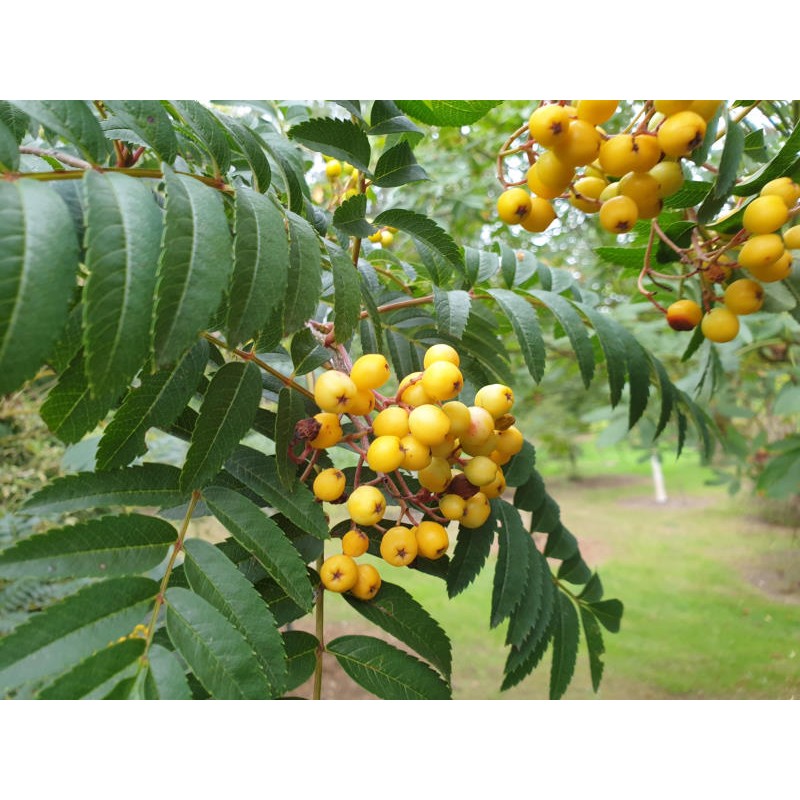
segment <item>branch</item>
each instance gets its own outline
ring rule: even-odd
[[[88,162],[71,155],[52,149],[46,149],[29,146],[21,146],[19,148],[19,153],[35,155],[39,157],[48,156],[57,160],[68,166],[74,167],[78,169],[87,170],[92,169],[93,165]]]

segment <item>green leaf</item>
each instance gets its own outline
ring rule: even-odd
[[[586,604],[600,623],[610,632],[615,633],[619,631],[623,610],[623,604],[617,599],[603,600]]]
[[[482,526],[473,529],[459,526],[456,543],[450,563],[446,579],[448,596],[452,598],[462,592],[472,583],[483,568],[489,555],[497,524],[497,517],[493,513]]]
[[[500,269],[503,281],[506,287],[510,289],[514,286],[517,270],[518,260],[515,252],[505,245],[501,243],[497,245],[500,252]]]
[[[449,639],[436,620],[431,617],[427,610],[402,587],[383,581],[377,595],[369,601],[363,601],[349,595],[342,595],[349,605],[365,618],[408,646],[438,669],[446,679],[450,679],[452,664],[451,644]]]
[[[784,415],[800,413],[800,386],[786,383],[779,392],[775,400],[772,411],[773,415]]]
[[[89,274],[83,289],[85,366],[92,394],[113,402],[136,376],[149,352],[150,322],[161,236],[161,214],[151,191],[144,182],[120,173],[102,173],[88,169],[84,176],[86,215],[86,247],[85,264]]]
[[[219,471],[226,459],[251,427],[261,398],[262,387],[260,369],[253,362],[229,362],[220,367],[214,375],[205,394],[182,470],[180,484],[183,490],[197,489],[207,484]]]
[[[327,644],[326,651],[333,654],[345,672],[358,684],[381,699],[396,700],[438,700],[451,699],[450,686],[428,665],[411,655],[379,639],[357,635],[340,636]]]
[[[67,369],[60,377],[57,385],[50,390],[46,399],[40,408],[40,414],[50,430],[66,444],[71,444],[77,442],[100,422],[107,412],[112,401],[100,399],[92,396],[85,370],[83,350],[75,356]]]
[[[601,658],[605,651],[601,629],[595,617],[585,606],[580,605],[580,614],[588,652],[591,678],[594,692],[598,691],[601,681],[604,667],[604,663]]]
[[[536,461],[536,452],[534,446],[527,440],[523,440],[522,449],[516,454],[512,458],[504,469],[506,485],[510,487],[516,487],[521,486],[527,482],[531,477]]]
[[[178,175],[164,164],[164,177],[167,194],[163,248],[159,269],[154,327],[154,346],[158,368],[174,364],[194,342],[198,334],[208,323],[212,314],[216,311],[227,283],[232,266],[231,238],[222,200],[218,192],[192,178]]]
[[[663,199],[665,208],[680,209],[694,207],[703,201],[710,194],[712,187],[712,183],[704,181],[685,181],[683,185],[675,192],[667,198]]]
[[[281,484],[285,489],[291,492],[297,484],[297,465],[289,458],[289,454],[296,424],[306,416],[303,398],[294,390],[288,387],[284,387],[279,391],[275,429],[275,446],[277,474]]]
[[[665,428],[670,418],[672,412],[674,395],[674,387],[670,380],[662,363],[650,354],[650,360],[658,376],[661,399],[661,411],[653,438],[654,441]]]
[[[12,172],[18,170],[20,154],[17,141],[12,130],[0,119],[0,171],[7,171]]]
[[[366,238],[375,233],[376,228],[366,220],[367,194],[358,193],[343,201],[334,212],[332,222],[334,226],[349,236],[360,238]]]
[[[780,150],[770,162],[764,166],[748,179],[735,186],[732,193],[739,196],[747,196],[757,193],[767,183],[773,179],[787,174],[794,163],[800,150],[800,123],[798,123],[790,135],[784,142]]]
[[[77,146],[87,159],[98,164],[105,160],[109,147],[106,137],[99,122],[85,101],[77,100],[30,100],[28,101],[9,101],[16,107],[50,130]]]
[[[171,119],[160,102],[156,100],[108,100],[103,103],[114,115],[104,122],[105,133],[126,141],[126,133],[129,129],[154,151],[161,161],[172,164],[177,156],[178,148],[177,140]]]
[[[272,199],[241,185],[237,190],[235,201],[234,260],[230,286],[226,325],[228,343],[233,345],[244,342],[256,336],[278,304],[285,290],[289,272],[289,246],[284,216]]]
[[[218,118],[208,109],[197,101],[191,100],[172,101],[172,105],[196,138],[211,156],[219,172],[224,174],[230,165],[231,153],[226,139],[224,130]]]
[[[566,333],[575,352],[584,385],[588,389],[593,377],[594,371],[594,352],[586,330],[579,316],[568,300],[559,295],[550,292],[535,290],[530,294],[543,302],[554,315]]]
[[[627,368],[630,391],[629,420],[628,425],[629,429],[633,427],[644,412],[648,402],[650,382],[650,363],[646,352],[636,339],[626,330],[619,326],[619,336],[625,346]]]
[[[270,505],[282,513],[295,524],[311,535],[322,540],[328,539],[328,526],[322,507],[315,499],[311,491],[303,484],[298,483],[291,492],[282,486],[278,477],[276,459],[246,446],[238,446],[225,464],[226,470]]]
[[[643,247],[632,247],[602,246],[594,249],[595,253],[601,261],[613,265],[639,271],[643,266],[647,248]]]
[[[167,607],[166,624],[170,639],[205,689],[216,699],[267,699],[271,692],[270,686],[250,645],[239,631],[215,608],[200,596],[186,589],[175,587],[167,590],[165,598]]]
[[[366,133],[359,127],[350,121],[330,118],[315,118],[293,126],[289,131],[289,137],[310,149],[331,157],[347,161],[357,169],[369,175],[369,165],[371,154],[371,148]]]
[[[756,485],[757,491],[765,493],[769,497],[781,498],[796,495],[796,489],[800,482],[800,451],[795,449],[776,455],[768,462],[759,476]]]
[[[0,578],[11,579],[27,576],[49,578],[121,576],[142,573],[154,568],[166,557],[168,546],[176,540],[176,532],[172,525],[157,517],[134,514],[119,516],[107,516],[49,530],[18,542],[0,553]]]
[[[72,669],[59,677],[38,692],[38,698],[44,700],[101,699],[122,679],[133,677],[138,669],[138,662],[144,651],[145,641],[140,638],[127,638],[122,642],[116,643],[94,654],[77,665]]]
[[[252,187],[261,194],[267,191],[272,179],[270,164],[264,152],[265,142],[250,128],[231,117],[215,111],[215,114],[229,134],[235,149],[242,153],[251,168],[252,176]]]
[[[26,683],[34,683],[47,676],[60,674],[120,637],[129,634],[136,624],[141,623],[158,591],[158,584],[150,579],[139,577],[126,577],[106,580],[88,585],[75,594],[35,615],[3,639],[0,649],[0,693],[4,694]]]
[[[307,199],[310,199],[310,191],[305,181],[305,167],[303,150],[288,141],[283,135],[264,133],[261,137],[264,146],[273,159],[278,172],[272,177],[282,179],[283,184],[282,191],[286,194],[289,208],[296,213],[303,213]]]
[[[209,346],[206,340],[200,338],[174,367],[143,376],[140,385],[129,392],[105,429],[97,450],[95,467],[99,470],[107,470],[128,465],[137,457],[147,452],[145,434],[150,427],[168,428],[180,414],[195,392],[208,360]]]
[[[553,659],[551,665],[549,699],[560,699],[563,695],[572,679],[574,672],[580,635],[578,616],[575,606],[568,596],[564,592],[558,591],[557,596],[553,642]]]
[[[385,151],[378,160],[375,169],[373,184],[380,187],[395,187],[418,181],[428,180],[428,176],[424,169],[418,164],[408,143],[403,141]]]
[[[223,487],[210,487],[204,491],[203,496],[210,510],[232,535],[237,542],[253,554],[270,576],[296,604],[308,611],[312,604],[312,588],[302,559],[282,530],[251,501],[234,491]]]
[[[504,677],[501,687],[501,691],[506,691],[519,683],[533,671],[539,663],[547,650],[553,635],[554,619],[550,616],[540,635],[529,638],[536,643],[519,652],[512,649],[504,669]],[[514,667],[510,665],[513,657],[516,657]],[[524,657],[518,654],[524,651]]]
[[[520,602],[511,614],[505,643],[519,648],[526,638],[532,633],[542,609],[543,585],[551,578],[549,568],[546,561],[537,550],[532,538],[528,536],[527,543],[528,573],[524,592]]]
[[[34,376],[62,332],[68,316],[69,300],[76,282],[79,249],[76,234],[68,208],[58,194],[49,187],[36,181],[0,181],[0,396],[16,390],[28,379]]]
[[[697,213],[698,222],[703,223],[710,222],[724,206],[736,182],[745,146],[745,136],[742,126],[728,121],[726,135],[718,172],[711,192],[702,203]]]
[[[294,630],[289,630],[283,633],[283,637],[287,656],[287,664],[288,674],[286,691],[292,691],[311,677],[314,673],[317,662],[317,651],[319,647],[319,642],[315,636],[304,631]]]
[[[237,628],[251,646],[272,689],[271,697],[278,697],[285,691],[287,672],[283,639],[271,611],[255,590],[253,585],[221,551],[209,543],[198,539],[191,539],[184,544],[186,558],[183,566],[192,590],[222,613],[225,618]]]
[[[610,402],[613,409],[618,404],[621,398],[626,376],[626,353],[624,345],[620,340],[618,331],[619,325],[606,314],[585,304],[574,303],[584,313],[594,329],[599,340],[605,356],[610,395]]]
[[[434,306],[436,317],[437,329],[444,335],[449,336],[460,340],[468,322],[471,306],[471,299],[469,293],[463,290],[455,290],[445,291],[434,285]]]
[[[532,512],[536,512],[546,500],[547,495],[543,479],[539,473],[533,468],[529,478],[517,488],[514,497],[514,505],[521,510]]]
[[[186,502],[189,494],[178,489],[179,469],[168,464],[143,464],[109,472],[83,472],[54,479],[26,501],[23,507],[26,513],[47,514],[61,514],[89,508],[103,508],[107,506],[154,506],[158,508],[168,508]]]
[[[30,120],[27,114],[8,101],[0,100],[0,120],[12,133],[17,143],[21,143],[28,131]]]
[[[387,100],[375,100],[371,108],[370,122],[371,126],[367,131],[367,135],[377,135],[413,133],[422,136],[422,131],[403,114],[394,102]]]
[[[374,226],[390,226],[409,234],[413,239],[439,254],[448,262],[460,270],[464,270],[463,256],[455,242],[439,225],[429,218],[421,214],[401,208],[392,208],[382,212],[373,221]]]
[[[483,117],[493,108],[499,105],[504,101],[478,100],[429,100],[425,101],[413,100],[397,100],[397,106],[410,116],[430,125],[442,127],[454,127],[472,124]]]
[[[602,582],[598,574],[596,572],[587,582],[580,594],[578,595],[578,599],[587,602],[594,602],[600,600],[603,595],[603,589]]]
[[[343,344],[347,342],[354,333],[359,322],[361,307],[361,285],[359,273],[346,253],[335,245],[326,240],[325,243],[330,260],[334,289],[334,330],[336,341]]]
[[[521,521],[518,510],[505,501],[492,502],[493,510],[497,515],[499,524],[498,539],[498,553],[493,584],[491,608],[490,627],[495,627],[512,613],[523,597],[528,580],[529,561],[527,540],[530,538]]]
[[[191,691],[182,666],[174,653],[159,645],[154,643],[150,648],[148,655],[148,670],[145,680],[145,698],[153,700],[186,700],[191,699]]]
[[[283,318],[284,334],[287,335],[301,329],[316,312],[322,285],[321,274],[322,270],[319,238],[314,230],[306,220],[292,212],[286,212],[289,223],[290,245],[288,279],[284,299]]]
[[[489,293],[493,296],[504,313],[510,321],[519,343],[526,364],[531,375],[536,382],[540,381],[544,373],[546,357],[545,349],[538,318],[535,310],[523,297],[508,289],[488,289]]]

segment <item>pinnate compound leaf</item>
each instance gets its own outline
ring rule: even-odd
[[[282,634],[287,657],[287,667],[288,673],[286,691],[291,691],[305,682],[315,671],[317,660],[317,651],[319,647],[319,642],[315,636],[304,631],[294,630],[288,630]]]
[[[544,373],[546,357],[544,343],[538,318],[535,310],[525,299],[511,290],[503,289],[490,289],[489,292],[494,298],[510,322],[517,338],[527,367],[531,375],[536,382],[540,381]]]
[[[365,238],[375,233],[376,228],[366,220],[367,196],[361,192],[343,201],[334,212],[332,221],[334,226],[348,235],[360,238]]]
[[[619,336],[625,347],[630,396],[628,428],[631,429],[641,417],[648,403],[650,382],[650,363],[646,352],[633,335],[619,325]]]
[[[334,330],[337,342],[346,343],[354,333],[358,325],[361,308],[361,283],[359,273],[346,253],[334,244],[326,240],[325,243],[330,260],[331,270],[333,275],[334,297]]]
[[[178,113],[197,139],[212,157],[220,173],[225,173],[230,165],[231,152],[225,136],[224,129],[219,120],[210,110],[197,101],[191,100],[172,101],[172,106]]]
[[[143,181],[118,173],[103,173],[88,169],[84,176],[86,217],[87,221],[85,265],[89,272],[83,291],[85,367],[93,395],[114,401],[136,375],[149,353],[150,322],[161,237],[161,214],[151,191]]]
[[[20,108],[8,101],[0,100],[0,120],[12,133],[17,143],[21,143],[27,133],[30,122],[29,116]]]
[[[270,686],[250,645],[243,636],[220,612],[204,599],[190,590],[174,587],[167,590],[165,598],[167,607],[166,624],[169,637],[194,674],[209,694],[216,699],[267,699],[271,693]]]
[[[462,592],[472,583],[483,568],[489,555],[497,524],[497,517],[492,513],[484,524],[477,528],[466,528],[460,525],[446,579],[448,595],[451,599]]]
[[[380,187],[395,187],[418,181],[428,180],[428,176],[424,169],[418,164],[408,143],[403,141],[385,151],[379,158],[376,165],[373,184]]]
[[[748,179],[735,186],[732,193],[738,196],[747,196],[757,193],[769,181],[785,175],[794,164],[800,151],[800,123],[798,123],[790,135],[783,144],[780,150],[769,163],[764,166]]]
[[[139,660],[144,651],[145,641],[141,638],[128,638],[95,653],[55,680],[38,692],[37,698],[47,700],[103,699],[121,680],[133,677],[137,671]]]
[[[346,161],[369,176],[369,166],[371,149],[367,134],[359,127],[350,121],[330,118],[315,118],[294,126],[289,130],[289,137],[309,148],[328,156]]]
[[[455,242],[438,224],[431,219],[421,214],[401,208],[393,208],[382,212],[372,221],[375,226],[390,226],[409,234],[416,241],[438,254],[448,262],[460,270],[464,271],[464,263],[462,254]]]
[[[512,650],[507,661],[504,672],[504,677],[501,687],[501,691],[505,691],[518,684],[534,671],[538,665],[548,648],[553,636],[554,624],[554,618],[550,616],[540,636],[530,637],[536,643],[522,651]],[[517,658],[514,666],[509,666],[513,657]],[[524,651],[524,657],[519,654]]]
[[[594,329],[600,342],[606,361],[606,369],[609,386],[611,407],[615,407],[620,401],[626,378],[626,351],[619,337],[618,329],[620,326],[607,315],[596,309],[584,304],[575,303],[576,307],[584,313]]]
[[[363,601],[349,595],[342,595],[351,607],[368,620],[407,645],[441,672],[444,677],[449,681],[452,667],[452,657],[450,641],[438,622],[429,614],[427,610],[402,587],[383,581],[377,595],[369,601]]]
[[[158,368],[173,365],[196,340],[198,334],[208,323],[211,316],[217,309],[232,268],[231,238],[222,200],[218,192],[192,178],[176,174],[164,164],[164,177],[167,194],[162,255],[159,267],[154,327],[154,347]]]
[[[204,491],[203,497],[211,511],[238,543],[252,554],[291,600],[306,611],[310,610],[312,603],[312,588],[304,562],[298,552],[278,525],[251,501],[231,489],[220,487],[210,487]]]
[[[266,192],[270,185],[272,178],[270,165],[264,151],[265,144],[255,132],[235,119],[219,112],[214,112],[229,134],[234,148],[243,155],[251,168],[253,188],[260,193]]]
[[[574,604],[564,592],[558,591],[554,620],[553,653],[550,678],[550,699],[558,699],[562,697],[572,679],[576,662],[580,633],[578,615]]]
[[[109,150],[109,145],[99,122],[85,101],[77,100],[22,100],[9,102],[50,130],[76,146],[92,163],[101,163],[105,158]]]
[[[278,397],[277,417],[275,423],[275,435],[276,469],[281,485],[291,492],[297,484],[297,466],[289,457],[290,448],[296,424],[306,416],[304,399],[294,390],[289,387],[283,387],[280,391]]]
[[[461,290],[455,290],[445,291],[434,285],[434,306],[436,317],[437,328],[441,334],[460,340],[468,322],[471,306],[471,299],[467,291]]]
[[[30,682],[36,682],[48,676],[60,674],[120,637],[130,634],[136,624],[142,623],[158,591],[158,582],[142,577],[126,577],[111,579],[91,584],[33,617],[4,638],[0,653],[0,693],[6,693]]]
[[[322,540],[328,539],[328,524],[321,506],[315,499],[313,493],[303,484],[299,483],[290,491],[281,486],[275,457],[266,455],[252,448],[241,445],[234,450],[225,465],[225,470],[259,496],[268,504],[282,513],[296,525],[311,535]]]
[[[251,646],[272,688],[272,697],[279,697],[285,690],[287,676],[284,643],[273,615],[253,586],[230,559],[208,542],[198,539],[191,539],[186,542],[184,567],[191,589],[221,612],[226,619],[237,628]]]
[[[381,699],[394,700],[438,700],[451,699],[450,686],[427,664],[382,640],[367,636],[348,635],[339,637],[328,643],[326,650],[334,655],[342,668],[356,683]]]
[[[503,101],[481,100],[397,100],[396,103],[399,108],[410,116],[421,121],[426,124],[442,127],[454,127],[472,124],[483,117],[493,108],[500,105]]]
[[[179,489],[180,469],[169,464],[150,462],[106,472],[81,472],[56,478],[27,499],[23,507],[24,513],[49,514],[59,514],[86,509],[114,506],[154,506],[158,508],[168,508],[188,500],[190,494]]]
[[[322,267],[319,237],[309,223],[303,218],[291,212],[287,212],[290,240],[288,277],[284,298],[283,315],[284,335],[300,330],[316,311],[322,287]]]
[[[376,135],[413,133],[421,136],[422,132],[409,118],[405,116],[395,103],[389,100],[375,100],[371,108],[370,117],[370,128],[366,131],[370,135]]]
[[[28,379],[34,376],[60,335],[67,320],[69,300],[76,282],[79,248],[76,234],[68,208],[59,195],[49,187],[36,181],[0,181],[0,396],[16,390]]]
[[[220,367],[214,375],[205,394],[181,474],[180,484],[182,489],[189,490],[203,487],[217,474],[226,459],[251,427],[261,398],[262,388],[260,370],[251,362],[229,362]]]
[[[130,130],[155,152],[162,161],[171,165],[177,156],[178,145],[172,121],[159,100],[106,100],[105,105],[113,114],[103,124],[106,134],[113,138],[125,139],[125,131]]]
[[[530,538],[523,525],[517,509],[505,501],[492,501],[493,513],[497,514],[499,524],[498,541],[499,548],[494,577],[492,596],[490,626],[495,627],[512,613],[522,599],[527,585],[529,565],[527,540]]]
[[[284,216],[271,198],[243,186],[237,189],[235,203],[234,264],[229,290],[228,309],[226,322],[228,343],[234,345],[255,337],[278,304],[287,283],[289,268],[289,246]]]
[[[53,433],[66,444],[76,443],[99,423],[107,413],[113,400],[93,397],[86,375],[83,349],[76,354],[65,372],[61,375],[57,384],[50,391],[40,410],[40,415]]]
[[[0,553],[0,578],[9,579],[24,577],[57,578],[118,576],[138,574],[154,568],[165,558],[168,548],[176,539],[176,531],[168,522],[157,517],[134,514],[119,516],[109,516],[83,521],[70,526],[55,528],[22,540]]]
[[[644,264],[647,248],[643,247],[632,247],[602,246],[595,248],[594,252],[603,262],[633,270],[641,270]]]
[[[157,644],[152,644],[148,653],[148,671],[146,676],[144,689],[145,699],[158,700],[191,700],[192,694],[182,666],[175,653]]]
[[[716,176],[712,190],[700,206],[697,212],[697,218],[700,223],[710,222],[723,208],[736,181],[745,146],[745,135],[742,126],[728,120],[723,151],[720,159],[719,170]]]
[[[167,428],[175,421],[196,391],[208,360],[209,346],[205,339],[199,339],[176,365],[142,377],[140,385],[131,389],[105,429],[96,453],[96,469],[108,470],[128,465],[137,457],[147,452],[145,437],[147,430],[151,427]]]
[[[532,538],[528,536],[528,574],[524,593],[519,604],[511,614],[505,643],[519,647],[532,632],[541,613],[543,589],[545,581],[550,579],[550,574],[546,562],[537,550]]]
[[[601,657],[605,651],[601,629],[595,617],[584,605],[580,605],[580,615],[587,646],[593,690],[597,692],[601,683],[604,667],[604,663]]]
[[[609,632],[616,633],[619,631],[623,612],[623,603],[617,599],[610,599],[587,603],[588,607],[597,619]]]

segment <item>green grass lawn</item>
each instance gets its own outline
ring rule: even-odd
[[[596,451],[582,466],[583,481],[568,481],[553,475],[547,477],[549,493],[560,503],[565,524],[579,539],[586,561],[600,572],[607,597],[618,597],[625,605],[621,631],[615,635],[603,631],[606,648],[604,680],[597,696],[592,691],[586,652],[582,646],[573,682],[564,697],[619,699],[673,698],[784,699],[800,696],[800,533],[792,528],[768,524],[754,517],[752,497],[729,498],[725,490],[704,484],[711,474],[690,454],[676,463],[668,457],[664,464],[669,502],[662,507],[653,502],[648,462],[637,463],[638,454],[622,451]],[[417,573],[380,564],[383,578],[406,587],[432,614],[450,636],[453,646],[453,690],[457,699],[536,699],[548,696],[549,662],[546,658],[533,675],[507,693],[499,692],[505,656],[504,626],[489,631],[488,625],[492,580],[492,568],[486,568],[473,585],[453,600],[448,600],[443,582]],[[341,625],[358,625],[361,618],[339,597],[331,597],[326,606],[326,621]]]

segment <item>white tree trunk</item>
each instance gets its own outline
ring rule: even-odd
[[[668,499],[665,484],[661,461],[659,453],[654,449],[651,453],[650,461],[654,487],[655,501],[660,504],[666,503]]]

